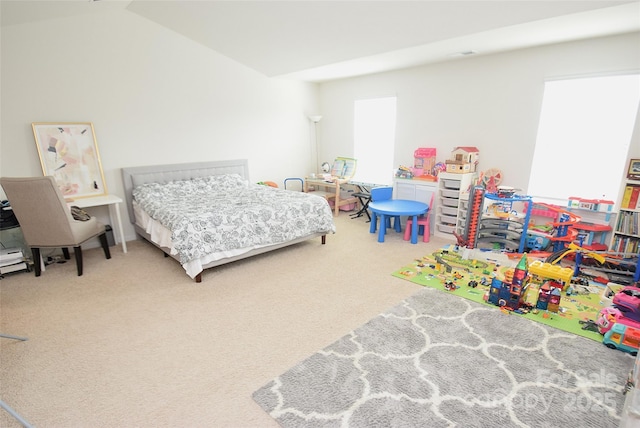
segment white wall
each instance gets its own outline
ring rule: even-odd
[[[1,28],[1,85],[0,176],[25,176],[42,174],[31,126],[31,122],[93,122],[109,193],[123,196],[120,168],[127,166],[245,158],[249,160],[252,181],[272,180],[281,184],[285,177],[301,177],[308,173],[311,153],[312,124],[306,117],[319,111],[317,85],[268,78],[171,31],[122,9],[118,12],[51,20]],[[135,239],[133,229],[126,220],[126,238]]]
[[[353,99],[397,94],[398,98],[398,124],[394,165],[412,165],[414,150],[419,147],[437,147],[439,160],[445,160],[455,145],[475,145],[481,150],[480,169],[496,167],[505,171],[505,184],[526,189],[535,139],[545,78],[624,70],[640,70],[640,33],[576,42],[454,61],[316,85],[268,78],[171,31],[124,10],[100,15],[89,15],[4,27],[0,35],[1,56],[0,81],[0,176],[41,175],[41,170],[30,124],[34,122],[93,121],[109,192],[123,197],[120,167],[220,159],[249,158],[252,181],[271,180],[281,183],[285,177],[303,177],[309,170],[313,127],[306,116],[319,113],[324,117],[318,124],[321,160],[353,155]],[[631,157],[640,158],[640,126],[635,127]],[[625,172],[603,171],[603,179],[612,174],[622,176]],[[127,223],[126,238],[133,239],[133,229]]]
[[[480,151],[480,170],[499,168],[504,172],[504,184],[523,189],[527,188],[536,136],[545,79],[624,70],[640,70],[640,32],[626,35],[540,47],[488,56],[470,57],[444,63],[325,83],[320,87],[322,120],[320,124],[321,159],[353,155],[353,99],[394,95],[398,97],[397,136],[394,165],[413,166],[413,151],[419,147],[436,147],[439,161],[447,160],[454,146],[476,146]],[[632,157],[640,157],[640,121],[638,119],[632,143]],[[622,176],[624,171],[601,171],[604,180],[609,176]],[[573,169],[582,165],[572,165],[570,158],[566,164]],[[597,153],[593,162],[597,164]]]

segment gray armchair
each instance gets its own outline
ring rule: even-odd
[[[26,242],[33,252],[35,276],[41,276],[40,253],[40,248],[61,248],[66,259],[70,258],[68,247],[73,247],[77,266],[78,277],[83,274],[83,265],[81,244],[94,237],[98,236],[107,259],[111,258],[105,227],[93,217],[87,221],[79,221],[74,219],[53,177],[49,176],[42,177],[30,177],[0,178],[0,182],[20,225]]]

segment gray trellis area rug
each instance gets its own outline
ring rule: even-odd
[[[563,427],[618,427],[624,402],[623,388],[635,360],[630,355],[608,348],[597,342],[565,332],[436,290],[426,288],[303,361],[253,393],[253,399],[283,427]]]

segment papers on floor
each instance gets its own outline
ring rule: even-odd
[[[15,248],[11,248],[7,249],[0,249],[0,276],[8,273],[21,271],[28,270],[28,266],[24,259],[24,255],[21,249]]]

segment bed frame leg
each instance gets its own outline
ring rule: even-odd
[[[196,283],[201,283],[202,281],[202,272],[198,273],[195,277],[195,279],[194,277]]]
[[[326,244],[326,235],[322,235],[321,240],[322,245]]]

